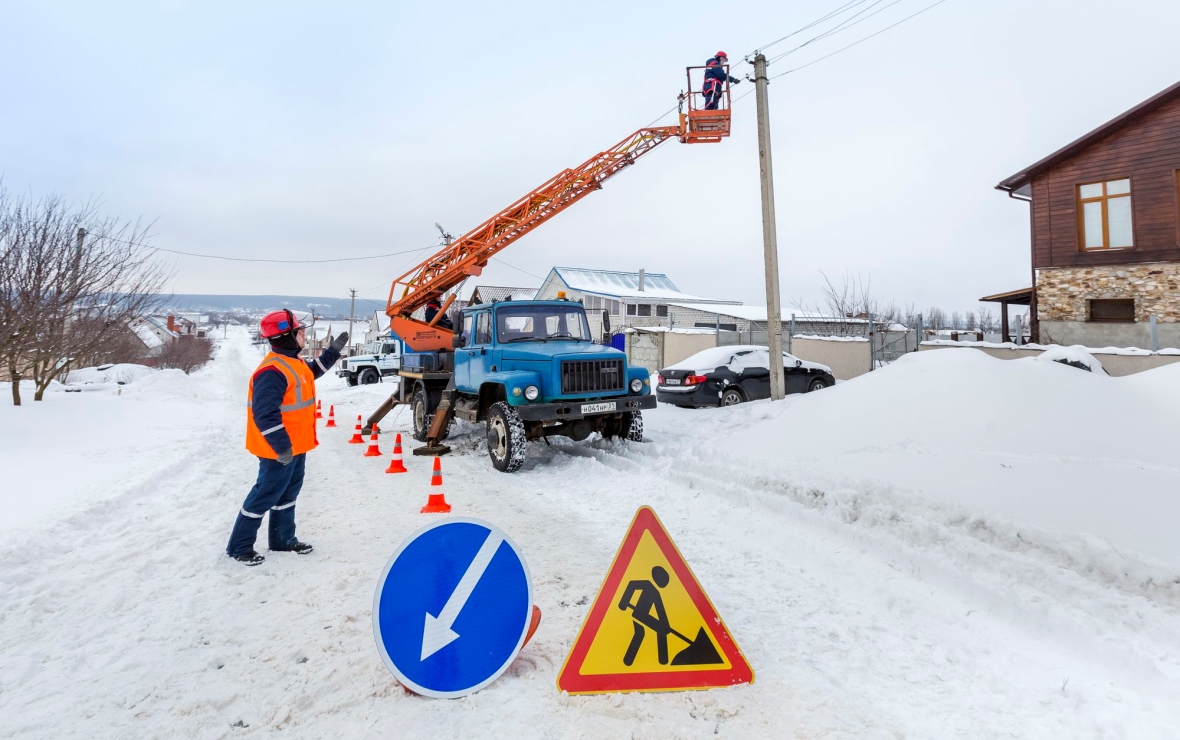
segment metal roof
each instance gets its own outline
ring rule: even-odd
[[[639,285],[639,272],[630,272],[562,267],[555,267],[551,269],[568,288],[586,293],[620,299],[644,298],[668,301],[680,301],[714,303],[733,303],[683,293],[665,274],[645,272],[642,291]]]
[[[507,287],[496,286],[477,286],[472,293],[471,303],[476,303],[475,297],[478,293],[479,303],[489,303],[507,300],[532,300],[536,295],[539,289],[533,288]]]

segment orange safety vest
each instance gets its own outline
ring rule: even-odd
[[[291,441],[293,455],[303,454],[315,448],[318,444],[316,433],[314,376],[306,363],[297,358],[291,358],[272,352],[264,358],[258,369],[273,367],[286,377],[287,386],[280,408],[283,425]],[[252,413],[253,375],[248,389],[247,413],[246,449],[252,454],[262,458],[277,459],[277,455],[256,425]]]

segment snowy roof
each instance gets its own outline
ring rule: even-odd
[[[135,321],[130,324],[130,328],[148,349],[154,349],[160,347],[164,344],[163,340],[143,321]]]
[[[572,290],[619,299],[647,298],[666,301],[676,300],[694,302],[720,303],[726,302],[683,293],[665,274],[645,272],[643,290],[639,291],[639,273],[564,267],[554,267],[552,270],[563,283]]]
[[[474,304],[477,293],[481,303],[488,303],[506,300],[532,300],[536,295],[539,289],[533,288],[507,287],[494,286],[477,286],[473,292],[471,300]]]
[[[766,307],[739,304],[713,303],[705,306],[687,303],[669,303],[673,307],[698,310],[753,322],[764,322],[768,321]],[[868,319],[834,316],[784,307],[781,311],[781,320],[785,323],[790,321],[792,314],[798,322],[829,324],[868,324]],[[897,323],[890,323],[887,327],[887,331],[909,331],[909,328]]]

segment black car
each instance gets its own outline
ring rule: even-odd
[[[657,384],[657,401],[683,407],[729,406],[748,401],[770,397],[769,349],[763,346],[751,345],[738,345],[710,348],[660,371]],[[827,366],[802,360],[783,352],[783,364],[786,382],[785,392],[789,394],[811,392],[835,385],[834,375]]]

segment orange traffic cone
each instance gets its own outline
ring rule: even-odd
[[[402,454],[402,449],[401,434],[399,433],[395,436],[395,440],[390,465],[385,471],[387,473],[404,473],[408,471],[404,465]]]
[[[441,458],[436,456],[434,459],[434,464],[431,482],[431,492],[429,495],[427,504],[420,510],[420,513],[449,513],[452,507],[446,502],[444,493],[442,487],[443,483],[441,469]]]
[[[361,415],[358,416],[353,436],[347,442],[351,444],[363,444],[365,440],[362,435]]]
[[[315,418],[319,419],[323,418],[322,411],[322,401],[317,399],[316,405]]]
[[[338,426],[334,418],[334,405],[330,405],[329,413],[326,425],[325,426],[326,428],[331,427],[336,427]]]
[[[374,427],[371,434],[369,447],[367,449],[363,454],[363,456],[382,456],[378,444],[378,430]]]

